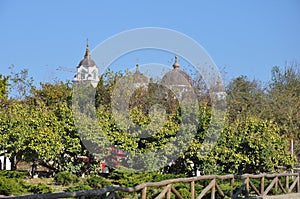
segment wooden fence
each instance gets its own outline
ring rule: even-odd
[[[147,189],[152,188],[162,188],[162,191],[154,198],[159,199],[163,198],[170,199],[172,195],[179,199],[184,199],[179,190],[176,190],[174,183],[188,183],[189,185],[191,199],[200,199],[206,196],[210,196],[211,199],[215,199],[217,195],[222,198],[228,197],[232,198],[236,198],[241,196],[245,197],[256,196],[265,196],[271,193],[271,189],[273,194],[279,193],[283,193],[285,194],[293,192],[300,193],[299,173],[278,173],[276,174],[262,174],[226,175],[222,176],[216,175],[208,175],[196,177],[172,179],[159,182],[147,182],[130,188],[126,188],[113,186],[106,187],[98,190],[94,190],[70,192],[43,194],[39,194],[15,197],[10,197],[8,198],[21,199],[34,199],[39,198],[44,199],[65,198],[76,197],[82,199],[89,196],[105,196],[106,199],[121,199],[118,193],[123,192],[131,193],[135,192],[139,194],[138,198],[146,199],[150,197],[147,194]],[[229,183],[231,188],[230,192],[226,195],[220,187],[220,183],[226,181]],[[195,183],[206,182],[206,184],[203,188],[200,193],[196,193],[195,188]],[[239,187],[234,186],[239,181]]]

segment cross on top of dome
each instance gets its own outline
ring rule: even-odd
[[[179,56],[175,55],[175,61],[173,65],[174,70],[175,69],[179,69],[180,68],[180,64],[178,62],[178,57]]]

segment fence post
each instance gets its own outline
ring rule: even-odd
[[[274,177],[276,178],[275,187],[275,192],[277,195],[278,189],[278,180],[279,180],[278,176]]]
[[[261,195],[264,195],[264,177],[265,179],[264,174],[261,179],[260,187]]]
[[[230,194],[231,199],[232,198],[234,191],[234,175],[230,180],[231,189]]]
[[[246,179],[246,185],[245,183],[246,193],[245,195],[248,199],[249,195],[249,176],[247,176]]]
[[[142,190],[142,199],[146,199],[146,193],[147,187],[144,187]]]
[[[215,188],[216,182],[216,178],[214,178],[213,180],[212,178],[213,184],[211,191],[211,199],[215,199]]]
[[[171,199],[171,189],[172,185],[171,185],[166,194],[166,199]]]
[[[287,174],[285,177],[285,186],[287,193],[289,189],[289,177]]]
[[[191,199],[195,199],[195,187],[194,186],[195,182],[193,181],[192,180],[190,185],[191,193]]]
[[[297,183],[297,191],[299,194],[300,190],[300,177],[298,173],[297,180],[298,178]]]

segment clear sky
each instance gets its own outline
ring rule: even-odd
[[[188,35],[204,47],[213,59],[218,67],[225,70],[227,81],[240,75],[246,75],[251,79],[255,78],[267,82],[271,76],[271,68],[276,65],[284,67],[286,62],[296,61],[300,62],[300,0],[255,0],[235,1],[231,0],[225,1],[208,0],[180,1],[158,0],[146,1],[118,1],[114,0],[108,1],[95,1],[53,0],[49,1],[17,0],[0,0],[0,73],[9,74],[9,66],[14,65],[17,71],[27,67],[31,76],[37,81],[51,81],[56,78],[64,80],[72,80],[74,73],[56,70],[60,66],[66,68],[75,69],[84,54],[86,38],[88,38],[91,50],[109,37],[123,31],[135,28],[148,27],[159,27],[172,29]],[[135,65],[135,59],[123,65]],[[168,64],[171,60],[159,60]],[[139,57],[141,61],[143,65],[143,57]]]

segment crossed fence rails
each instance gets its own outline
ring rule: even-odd
[[[155,188],[164,188],[159,194],[155,196],[155,199],[159,199],[163,198],[170,199],[172,196],[179,199],[184,199],[179,190],[178,191],[174,185],[176,183],[189,183],[190,193],[190,199],[200,199],[210,194],[211,199],[215,199],[217,195],[222,198],[228,197],[232,198],[245,197],[249,197],[249,195],[259,196],[263,197],[268,195],[272,189],[276,193],[280,192],[285,194],[294,192],[300,193],[300,186],[299,173],[276,173],[274,174],[263,174],[223,175],[224,176],[216,175],[208,175],[195,177],[171,179],[158,182],[146,182],[134,187],[126,188],[115,186],[110,186],[96,190],[91,190],[70,192],[66,192],[45,194],[38,194],[13,197],[8,197],[12,199],[37,199],[35,198],[43,199],[66,198],[76,197],[77,198],[83,199],[89,196],[96,196],[103,197],[106,199],[122,199],[119,193],[124,192],[131,193],[135,192],[139,194],[138,198],[145,199],[149,199],[149,194],[147,197],[147,189],[154,187]],[[231,189],[229,194],[226,195],[219,185],[219,181],[229,181]],[[200,193],[196,193],[194,184],[205,180],[209,182],[202,190]],[[235,186],[235,181],[237,180],[242,181],[241,187],[237,188]],[[260,182],[258,186],[252,181],[258,178]],[[270,183],[265,183],[267,178]]]

